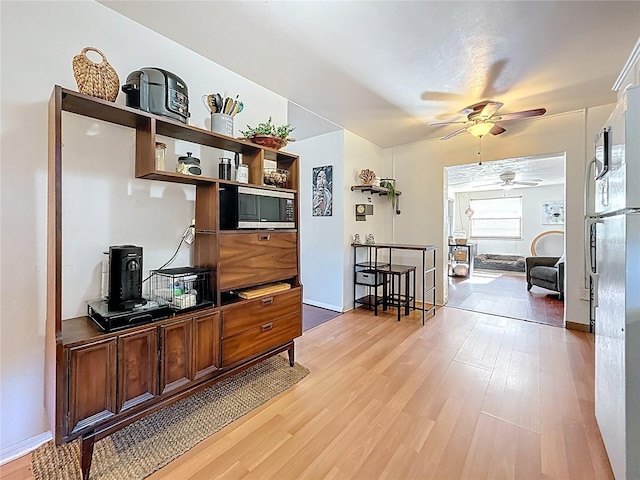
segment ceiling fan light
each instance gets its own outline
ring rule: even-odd
[[[490,122],[479,122],[481,123],[476,123],[467,128],[467,129],[472,135],[477,137],[481,137],[489,133],[494,126],[494,123]]]

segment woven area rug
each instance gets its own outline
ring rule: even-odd
[[[130,480],[143,479],[184,453],[201,441],[293,385],[308,374],[309,370],[296,363],[292,369],[283,356],[278,355],[268,359],[172,405],[158,411],[95,443],[90,476],[90,480]],[[57,448],[50,440],[32,453],[32,471],[36,480],[77,480],[81,478],[79,440]]]

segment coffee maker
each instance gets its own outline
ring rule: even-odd
[[[107,256],[103,261],[103,279],[102,298],[88,302],[88,315],[102,331],[109,332],[169,317],[172,313],[171,308],[167,302],[161,299],[145,299],[142,295],[143,274],[142,263],[142,247],[131,245],[110,246],[108,252],[104,252]]]
[[[143,305],[147,302],[142,296],[142,247],[131,245],[109,246],[109,265],[108,298],[107,298],[109,310],[116,311],[131,310],[136,306]]]

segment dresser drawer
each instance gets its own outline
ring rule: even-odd
[[[255,299],[246,301],[232,306],[224,310],[223,317],[223,338],[229,337],[250,329],[278,319],[278,318],[293,314],[301,315],[301,290],[299,287],[291,290],[280,292]]]
[[[289,278],[297,275],[297,233],[261,233],[219,234],[219,254],[220,290],[228,290],[236,288],[256,285]]]
[[[250,359],[281,345],[286,344],[302,334],[302,320],[300,314],[296,313],[274,321],[266,322],[258,326],[222,341],[222,362],[224,368],[244,360]]]

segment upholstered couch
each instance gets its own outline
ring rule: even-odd
[[[535,285],[550,290],[554,291],[559,293],[559,299],[563,301],[564,295],[564,256],[560,257],[550,257],[536,256],[526,258],[526,268],[527,290],[531,290],[532,286]]]

